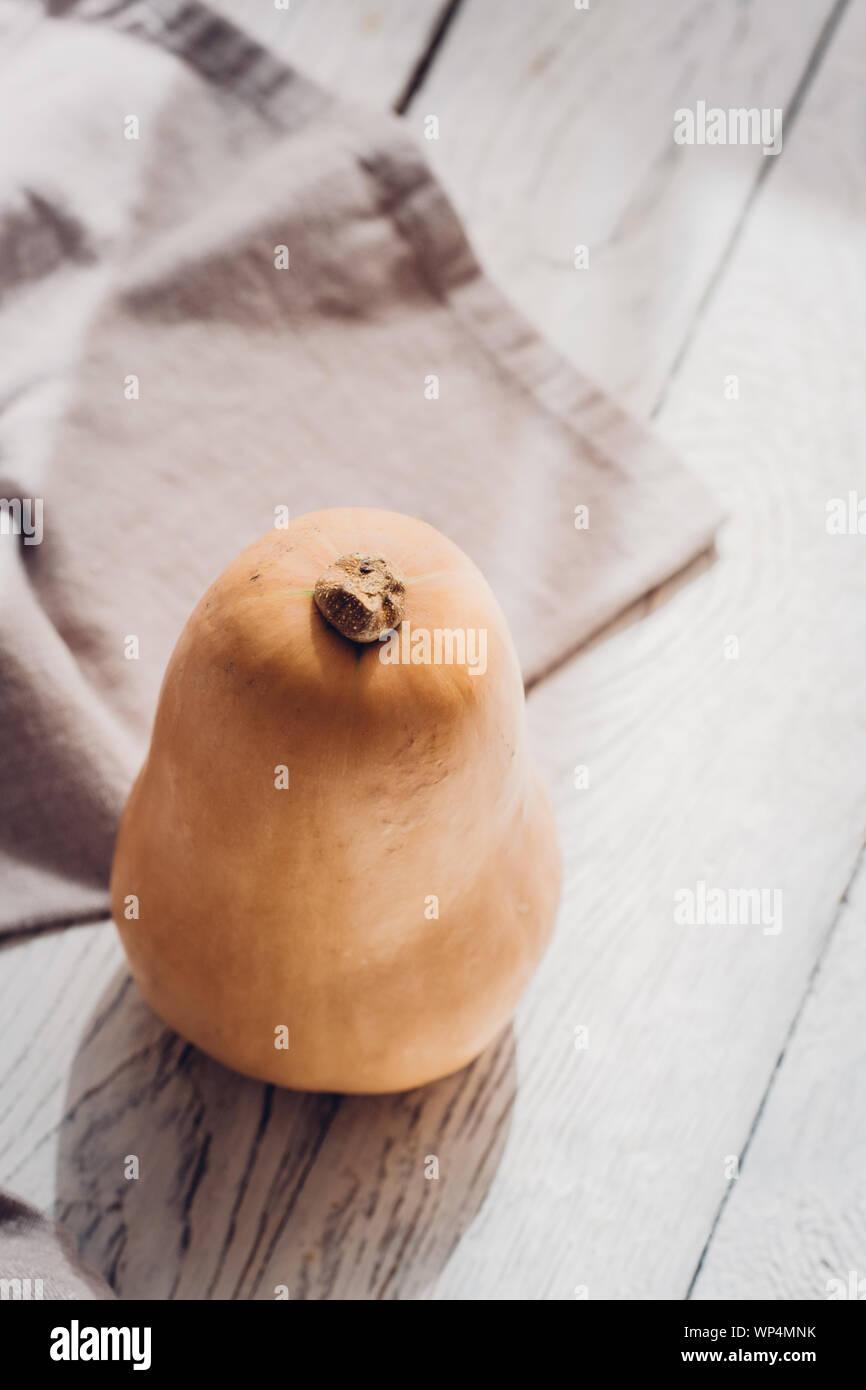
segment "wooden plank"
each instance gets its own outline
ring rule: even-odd
[[[411,5],[399,0],[351,0],[291,0],[287,9],[276,9],[273,0],[259,0],[255,5],[246,0],[208,0],[209,8],[237,25],[298,69],[346,99],[382,107],[392,105],[399,99],[415,66],[426,51],[446,0],[412,0]]]
[[[787,108],[832,7],[831,0],[793,0],[782,24],[775,6],[681,0],[649,6],[641,0],[595,0],[587,11],[563,0],[504,5],[498,0],[463,0],[427,79],[407,111],[409,123],[423,139],[425,117],[438,116],[438,139],[423,141],[433,164],[468,225],[482,260],[520,307],[562,351],[640,415],[654,407],[709,281],[756,181],[774,161],[755,146],[682,147],[672,141],[674,112],[702,100],[709,105]],[[589,269],[574,269],[574,247],[589,247]]]
[[[437,1286],[438,1296],[462,1297],[495,1287],[497,1296],[561,1297],[584,1285],[592,1297],[684,1297],[725,1188],[725,1157],[741,1152],[866,832],[866,728],[861,714],[866,665],[866,571],[862,536],[826,534],[826,500],[866,489],[862,434],[866,421],[862,389],[866,277],[859,235],[866,185],[858,132],[862,127],[865,12],[848,14],[816,79],[783,160],[762,188],[737,250],[668,396],[659,424],[730,509],[717,564],[643,623],[626,629],[542,685],[530,699],[530,718],[556,791],[567,858],[565,910],[558,937],[520,1021],[518,1051],[519,1090],[510,1140],[469,1242],[461,1242]],[[677,926],[674,894],[701,881],[727,888],[781,888],[784,930],[772,936],[759,927]],[[578,763],[589,767],[590,790],[570,791],[569,772]],[[589,1028],[590,1049],[575,1054],[570,1035],[579,1024]],[[725,377],[739,375],[740,399],[725,397]],[[724,656],[731,635],[739,641],[739,659]]]
[[[0,1183],[46,1209],[53,1204],[57,1181],[55,1166],[57,1137],[66,1111],[68,1078],[84,1034],[87,1014],[107,979],[121,964],[112,929],[85,926],[0,942]]]
[[[728,1197],[692,1296],[699,1300],[719,1298],[801,1300],[866,1298],[866,1200],[863,1177],[866,1148],[866,1109],[862,1080],[866,1066],[866,1045],[862,1025],[862,1002],[866,994],[866,868],[860,867],[785,1051],[754,1135],[728,1191]]]

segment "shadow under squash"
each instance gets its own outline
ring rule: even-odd
[[[212,1060],[163,1025],[147,1006],[124,968],[115,975],[86,1024],[73,1062],[58,1155],[56,1214],[78,1242],[82,1257],[109,1281],[122,1299],[388,1299],[425,1297],[484,1199],[504,1147],[516,1089],[515,1042],[511,1026],[477,1061],[453,1077],[413,1091],[384,1097],[347,1097],[292,1092],[239,1076]]]

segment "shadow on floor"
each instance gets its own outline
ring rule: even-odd
[[[83,1258],[112,1284],[121,1298],[240,1299],[378,1299],[424,1297],[475,1216],[495,1173],[508,1131],[516,1086],[515,1043],[511,1027],[475,1063],[454,1076],[415,1091],[384,1097],[344,1097],[290,1092],[241,1077],[218,1064],[169,1030],[152,1014],[124,969],[107,987],[84,1028],[71,1066],[66,1113],[58,1147],[57,1216],[78,1241]]]

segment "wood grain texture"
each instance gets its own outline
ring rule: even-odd
[[[485,0],[463,0],[428,79],[409,108],[408,119],[468,225],[483,262],[517,303],[560,349],[634,410],[645,415],[654,405],[751,191],[773,161],[754,146],[682,147],[673,142],[674,111],[703,99],[708,105],[788,108],[833,5],[829,0],[797,0],[786,7],[784,24],[775,6],[689,0],[649,6],[640,0],[596,0],[583,12],[566,0],[546,0],[530,5]],[[424,119],[439,116],[439,139],[424,140]],[[574,247],[589,247],[589,269],[574,269]]]
[[[417,62],[421,59],[435,30],[446,0],[337,0],[290,0],[288,9],[276,9],[273,0],[208,0],[209,7],[247,32],[286,61],[346,99],[381,107],[393,105],[400,97]]]
[[[512,1134],[469,1245],[460,1244],[437,1289],[449,1298],[496,1286],[498,1296],[567,1296],[570,1287],[588,1286],[590,1297],[683,1297],[726,1185],[725,1163],[745,1142],[866,833],[866,729],[861,708],[866,669],[866,573],[862,536],[830,536],[825,531],[826,501],[866,487],[862,448],[865,269],[855,229],[862,221],[866,184],[861,148],[865,14],[848,15],[820,71],[783,160],[764,186],[661,413],[660,427],[727,504],[731,520],[719,540],[719,561],[692,586],[644,605],[649,621],[627,628],[546,682],[530,698],[530,717],[556,795],[567,860],[564,922],[518,1027],[519,1089]],[[702,879],[715,887],[782,889],[784,930],[766,936],[759,927],[681,927],[673,919],[674,894]],[[573,1025],[589,1027],[590,1048],[576,1055],[569,1047]],[[571,791],[569,770],[582,763],[590,770],[589,790]],[[725,376],[739,375],[740,399],[725,399]],[[503,1205],[509,1207],[506,1260],[499,1245]],[[739,640],[739,660],[724,659],[729,636]]]
[[[530,730],[553,792],[566,859],[564,904],[556,939],[508,1034],[470,1070],[419,1093],[371,1101],[290,1095],[232,1076],[165,1031],[136,996],[110,927],[93,926],[8,945],[0,953],[0,1183],[56,1212],[76,1235],[86,1256],[128,1297],[272,1298],[277,1283],[304,1298],[531,1299],[685,1297],[727,1186],[726,1159],[743,1152],[866,834],[864,683],[866,679],[866,537],[825,533],[826,500],[865,490],[863,377],[866,286],[861,233],[866,192],[862,144],[866,13],[847,13],[817,72],[783,156],[763,180],[734,249],[669,387],[658,425],[730,509],[717,560],[688,587],[665,586],[613,634],[540,684],[529,697]],[[849,1195],[863,1154],[860,1120],[851,1119],[837,1164],[823,1144],[858,1058],[852,1023],[834,1069],[830,1035],[805,1071],[793,1046],[778,1075],[780,1111],[768,1099],[739,1181],[756,1183],[753,1212],[810,1094],[818,1107],[800,1177],[821,1187],[804,1219],[824,1227],[804,1237],[793,1180],[778,1230],[787,1270],[770,1276],[776,1290],[803,1290],[825,1256],[844,1277],[862,1244],[862,1199],[851,1215]],[[676,925],[673,894],[702,880],[716,887],[782,889],[784,929]],[[768,1238],[759,1234],[739,1267],[733,1196],[703,1268],[735,1297],[753,1296]],[[706,186],[726,177],[704,148]],[[703,251],[682,243],[683,276],[698,276],[689,259]],[[141,1158],[139,1181],[122,1176],[129,1153]],[[830,996],[831,1011],[852,1008],[847,990]],[[574,789],[575,765],[588,767],[589,788]],[[847,1174],[837,1202],[829,1187],[841,1165]],[[725,398],[725,377],[738,376],[739,399]],[[440,1178],[423,1176],[428,1156],[438,1157]],[[738,638],[739,658],[725,659],[726,638]],[[622,318],[609,327],[632,352]],[[845,956],[853,924],[834,939]],[[769,1159],[759,1160],[765,1120]]]
[[[479,1208],[507,1137],[516,1085],[514,1044],[511,1029],[478,1062],[455,1077],[401,1096],[374,1098],[304,1095],[276,1089],[232,1074],[163,1027],[143,1002],[131,982],[112,924],[105,922],[5,947],[0,987],[0,1016],[4,1021],[0,1098],[0,1184],[54,1212],[75,1235],[89,1263],[102,1270],[123,1297],[272,1299],[279,1284],[294,1298],[423,1298]],[[125,1177],[130,1155],[141,1163],[137,1180]],[[440,1162],[439,1177],[431,1177],[433,1157]]]
[[[866,1298],[866,1191],[863,1180],[866,1131],[863,1078],[866,1067],[866,1044],[862,1024],[863,1000],[866,995],[866,867],[861,866],[848,894],[788,1044],[738,1178],[731,1181],[725,1205],[692,1296],[700,1300],[720,1298],[798,1300]]]

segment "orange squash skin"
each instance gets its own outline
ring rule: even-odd
[[[266,535],[241,554],[204,595],[178,641],[163,682],[149,755],[130,794],[117,839],[111,884],[113,914],[138,986],[162,1019],[209,1054],[242,1073],[299,1090],[370,1093],[404,1090],[452,1073],[476,1057],[506,1024],[552,932],[560,888],[560,864],[552,812],[526,748],[523,689],[515,652],[500,609],[479,571],[458,548],[423,521],[366,508],[314,512]],[[310,598],[318,576],[342,554],[382,553],[407,579],[405,618],[413,629],[487,629],[487,669],[473,676],[468,665],[384,664],[379,643],[354,644],[327,624]],[[138,919],[124,915],[129,895],[138,898]],[[274,1046],[279,1026],[288,1028],[289,1048]],[[275,786],[280,766],[289,768],[288,789]],[[428,916],[431,895],[438,897],[438,917]]]

